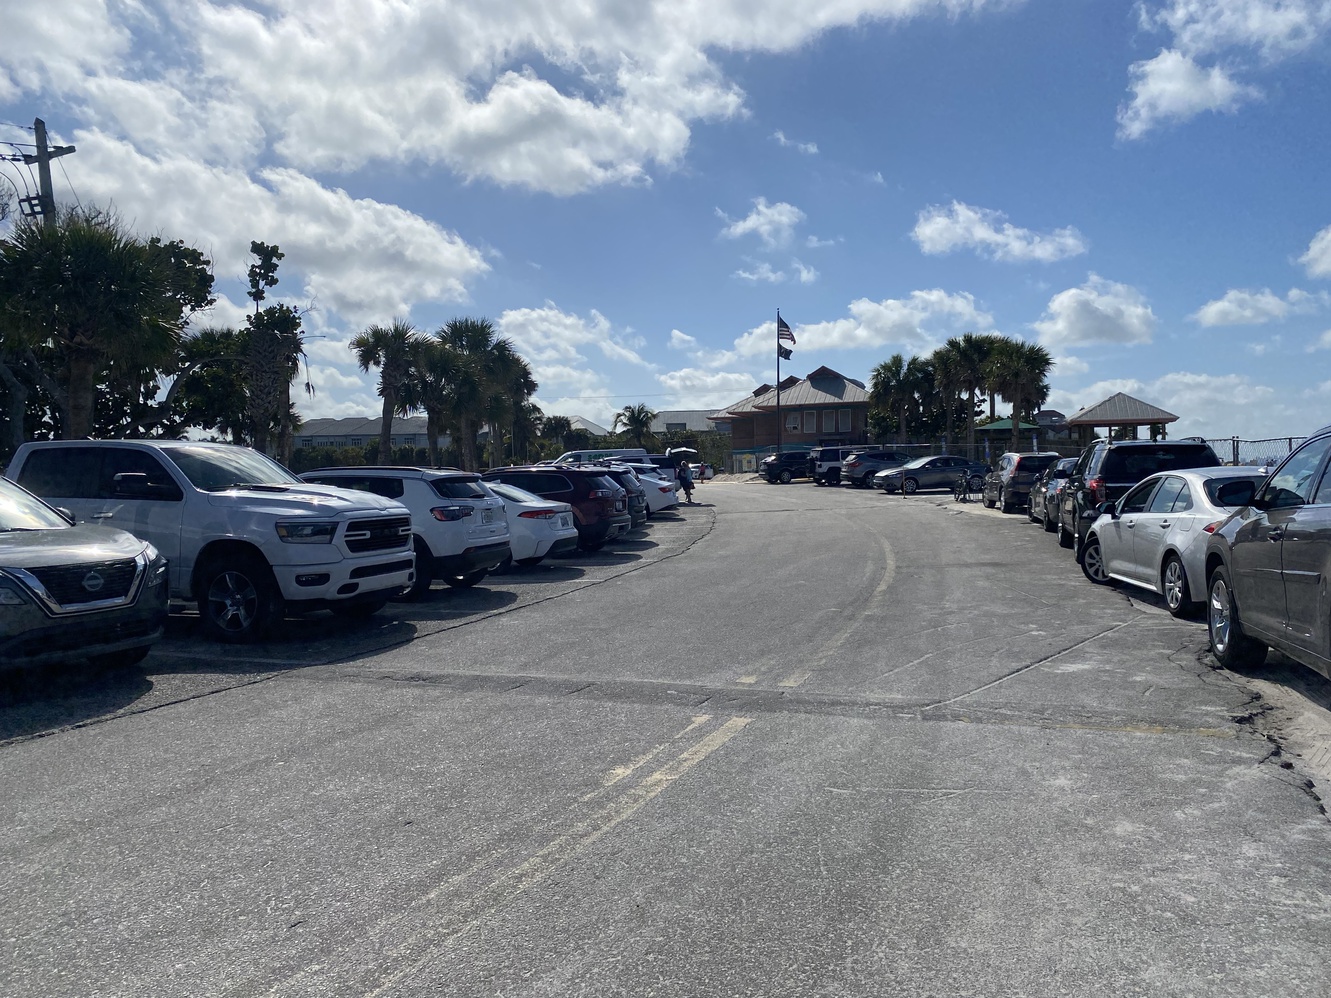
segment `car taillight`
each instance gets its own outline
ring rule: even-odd
[[[674,490],[670,486],[666,485],[664,486],[659,486],[659,491],[662,493],[668,493]]]
[[[433,507],[430,511],[431,515],[437,520],[443,522],[450,522],[457,521],[472,515],[473,509],[469,506],[454,505],[456,506]]]
[[[588,497],[594,499],[608,499],[613,498],[614,493],[610,490],[598,489],[589,490]]]
[[[849,468],[853,468],[857,467],[862,463],[858,460],[847,460],[846,465]]]
[[[1106,500],[1106,485],[1104,477],[1097,477],[1087,481],[1086,487],[1091,496],[1093,504],[1098,505]]]
[[[531,510],[527,511],[523,511],[518,514],[520,518],[549,520],[554,518],[558,514],[549,510]]]
[[[1222,520],[1217,520],[1206,525],[1201,529],[1207,533],[1212,533],[1221,526],[1224,521]]]

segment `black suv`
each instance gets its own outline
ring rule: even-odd
[[[1197,441],[1110,441],[1098,440],[1082,452],[1063,490],[1058,517],[1058,537],[1061,547],[1072,547],[1079,562],[1082,545],[1091,526],[1099,514],[1098,507],[1105,502],[1116,502],[1132,487],[1156,472],[1220,466],[1221,462],[1207,443]]]
[[[795,477],[808,477],[810,473],[810,456],[808,451],[786,451],[779,454],[768,455],[761,460],[759,472],[770,483],[788,483]]]
[[[569,503],[573,509],[580,547],[586,551],[597,551],[608,541],[629,531],[632,526],[625,490],[605,474],[605,469],[594,470],[563,465],[536,465],[493,469],[482,476],[485,481],[501,481],[548,499]]]

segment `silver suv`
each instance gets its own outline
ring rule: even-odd
[[[404,504],[412,513],[413,543],[416,555],[416,578],[407,596],[418,599],[428,592],[434,579],[440,579],[453,588],[470,588],[511,558],[509,526],[503,501],[488,490],[477,474],[451,469],[429,469],[417,467],[355,467],[315,469],[300,476],[307,482],[372,493]]]

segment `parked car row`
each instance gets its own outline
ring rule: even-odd
[[[673,481],[656,464],[544,465],[492,469],[483,475],[451,469],[404,467],[323,468],[298,476],[248,447],[187,441],[36,441],[20,447],[0,483],[0,664],[34,664],[76,657],[121,666],[140,660],[162,633],[169,599],[197,604],[203,631],[228,643],[258,640],[286,615],[328,608],[344,616],[369,616],[394,599],[421,599],[436,580],[463,589],[514,563],[527,565],[580,548],[591,552],[644,524],[651,514],[679,504]]]
[[[1169,613],[1182,618],[1204,607],[1211,651],[1225,668],[1259,665],[1271,647],[1331,678],[1331,429],[1329,425],[1310,436],[1273,468],[1223,465],[1211,447],[1199,440],[1159,441],[1095,441],[1074,458],[1047,452],[1006,453],[993,468],[952,455],[932,455],[911,460],[866,448],[841,453],[836,476],[826,447],[818,461],[807,451],[771,455],[763,460],[760,473],[772,483],[799,478],[862,485],[875,459],[888,463],[869,478],[875,488],[909,495],[922,489],[955,488],[964,474],[968,490],[980,492],[986,506],[1012,512],[1022,509],[1073,554],[1086,577],[1096,584],[1128,584],[1160,594]]]

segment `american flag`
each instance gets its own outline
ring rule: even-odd
[[[778,340],[788,341],[793,346],[796,342],[795,336],[789,326],[779,315],[777,318],[777,332]]]

